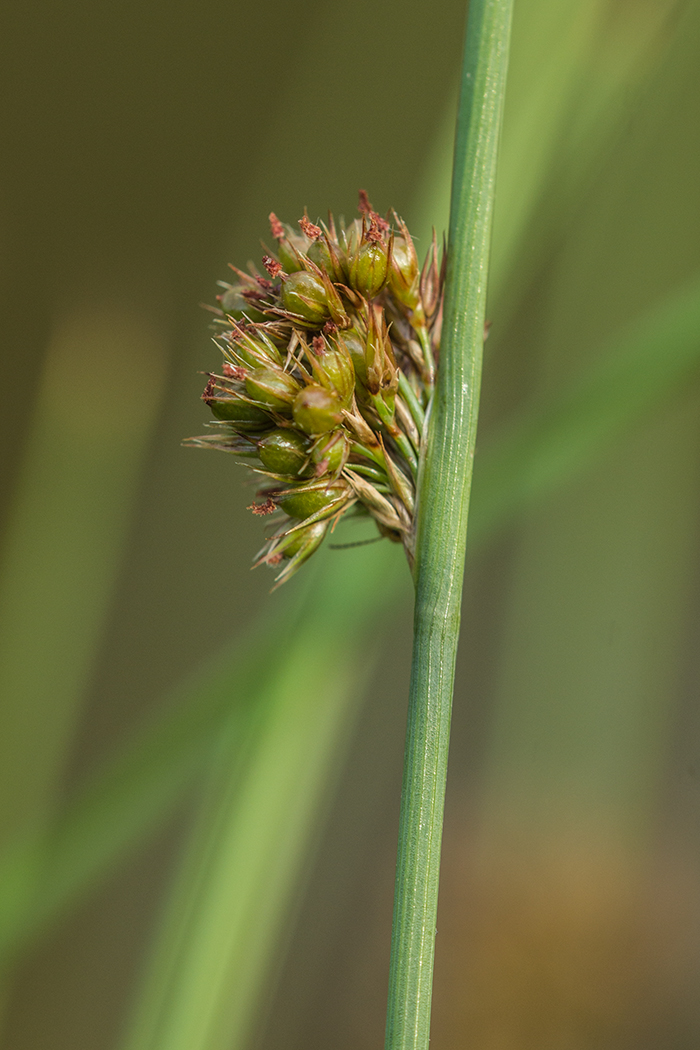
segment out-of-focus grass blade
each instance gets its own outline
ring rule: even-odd
[[[287,658],[270,679],[241,739],[229,733],[218,754],[207,787],[207,795],[166,908],[144,990],[140,991],[135,1018],[125,1043],[126,1050],[232,1050],[246,1043],[291,901],[296,894],[303,858],[307,857],[339,763],[339,747],[347,739],[359,689],[373,661],[371,656],[358,663],[356,655],[364,633],[354,600],[332,618],[327,611],[340,594],[347,592],[347,566],[335,559],[316,580],[318,609],[301,625]],[[361,555],[361,585],[357,596],[377,614],[379,604],[396,595],[401,560],[375,548]]]
[[[561,147],[562,133],[577,106],[585,103],[586,97],[582,89],[591,69],[591,54],[600,41],[600,28],[609,0],[583,0],[563,5],[553,0],[535,0],[524,8],[514,10],[513,46],[509,72],[509,86],[504,115],[503,139],[500,154],[493,242],[493,256],[489,276],[490,298],[501,303],[500,284],[504,264],[513,263],[516,251]]]
[[[164,715],[146,725],[131,743],[76,796],[46,829],[41,823],[15,837],[0,857],[0,960],[56,915],[171,808],[184,791],[211,761],[222,732],[229,739],[247,740],[251,722],[265,706],[268,689],[280,681],[292,681],[297,664],[296,641],[315,634],[330,662],[325,682],[329,690],[339,691],[337,679],[345,669],[345,653],[354,652],[362,626],[372,622],[386,602],[396,599],[398,583],[404,575],[400,552],[379,545],[341,554],[319,552],[296,588],[280,594],[278,615],[258,628],[204,669],[197,679],[176,691]],[[348,558],[354,564],[348,575]]]
[[[116,576],[143,453],[159,402],[164,374],[164,349],[161,336],[139,312],[107,303],[82,306],[57,323],[48,348],[45,366],[36,391],[29,377],[24,395],[31,410],[29,442],[9,523],[0,566],[0,693],[2,700],[0,750],[0,840],[46,813],[62,766]]]
[[[256,690],[266,688],[265,669],[274,666],[274,654],[267,653],[265,662],[256,660],[258,638],[252,640],[248,657],[240,644],[224,653],[172,698],[166,714],[142,728],[136,737],[101,771],[47,827],[42,824],[29,828],[11,842],[0,860],[0,958],[6,955],[61,911],[147,829],[170,809],[209,759],[218,734],[233,725],[242,727],[250,701]],[[235,680],[237,704],[232,704],[232,684]]]
[[[489,282],[489,310],[503,327],[556,234],[560,236],[567,216],[573,214],[580,196],[633,111],[638,107],[644,88],[660,67],[677,32],[683,32],[682,15],[691,5],[685,0],[669,0],[630,7],[611,0],[582,0],[564,5],[555,0],[530,0],[526,6],[515,7],[509,76],[499,167]],[[440,232],[447,228],[456,101],[456,95],[438,135],[434,157],[424,177],[423,197],[429,222]],[[421,245],[429,242],[429,226],[423,229],[418,224],[416,242]]]
[[[532,407],[510,422],[498,439],[478,455],[474,485],[474,503],[470,527],[477,541],[537,498],[593,460],[621,431],[644,418],[645,413],[658,411],[659,403],[675,391],[698,370],[700,362],[700,277],[695,278],[651,313],[642,318],[601,353],[596,363],[554,401]]]
[[[514,12],[513,44],[499,170],[489,286],[490,309],[503,326],[556,234],[560,237],[567,215],[571,215],[602,158],[643,98],[644,88],[661,65],[677,32],[676,20],[692,5],[685,0],[668,0],[630,7],[611,0],[582,0],[566,5],[554,0],[534,0]]]
[[[29,443],[8,525],[0,569],[0,694],[2,698],[0,734],[0,838],[11,845],[0,895],[0,908],[20,922],[29,920],[35,903],[31,890],[37,844],[52,821],[52,799],[66,756],[111,595],[128,527],[143,455],[162,393],[165,363],[162,336],[139,310],[109,302],[79,305],[56,324],[37,389],[28,381],[26,394],[31,410]],[[17,850],[18,835],[33,827],[33,842]]]
[[[334,638],[345,675],[343,656],[357,618],[369,623],[382,603],[394,595],[387,555],[395,553],[378,547],[354,551],[355,566],[342,582],[330,575],[332,590],[316,590],[329,568],[320,558],[312,580],[313,562],[306,577],[314,595],[300,621],[301,608],[280,607],[281,631],[267,624],[242,652],[238,649],[182,694],[180,702],[144,731],[108,769],[71,802],[50,832],[16,840],[0,862],[0,902],[6,901],[0,916],[0,957],[64,908],[119,855],[148,831],[174,804],[209,756],[224,727],[239,724],[244,735],[245,713],[263,704],[270,675],[285,677],[284,660],[294,661],[296,641],[312,622],[331,646]],[[598,365],[555,401],[522,415],[493,446],[477,456],[471,540],[475,543],[529,502],[592,461],[610,437],[654,410],[657,402],[679,388],[700,363],[700,279],[654,310],[600,358]],[[390,573],[380,590],[375,583],[379,572]],[[277,663],[279,633],[284,635],[284,652]],[[325,680],[328,690],[337,690],[331,671]],[[39,856],[42,861],[35,878],[27,879]],[[394,560],[396,576],[402,575]]]

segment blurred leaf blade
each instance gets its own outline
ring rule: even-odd
[[[600,354],[597,361],[557,399],[529,408],[506,426],[500,436],[477,457],[473,530],[479,539],[562,481],[592,462],[621,432],[650,413],[697,372],[700,355],[700,276],[695,278],[631,326]]]
[[[0,838],[46,815],[74,728],[77,712],[90,670],[115,582],[146,446],[160,401],[164,376],[164,348],[160,334],[133,308],[100,302],[78,307],[57,323],[38,390],[33,400],[34,416],[25,460],[7,532],[0,574],[0,693],[3,697],[4,730],[0,747],[0,796],[6,805],[0,817]]]
[[[233,735],[218,751],[202,805],[162,921],[145,987],[141,990],[132,1026],[124,1044],[127,1050],[227,1050],[244,1045],[259,1008],[259,1001],[302,870],[325,808],[343,740],[347,738],[361,684],[373,662],[367,659],[358,674],[354,655],[360,643],[357,628],[346,630],[343,645],[337,646],[337,623],[326,631],[313,615],[296,635],[293,649],[265,690],[244,744]],[[337,563],[320,583],[320,605],[342,584],[344,572]],[[387,560],[374,550],[361,569],[368,579],[380,577]]]
[[[504,110],[504,131],[500,154],[489,287],[489,310],[501,327],[509,320],[533,274],[578,207],[604,157],[639,108],[677,38],[688,31],[686,23],[693,10],[690,0],[666,0],[637,7],[621,7],[610,0],[590,0],[564,5],[547,0],[533,0],[526,8],[515,9],[510,70],[511,86]],[[431,222],[439,232],[448,226],[451,162],[456,104],[456,93],[438,132],[434,157],[422,180],[423,199],[430,203],[428,223],[419,224],[417,243],[428,244]]]
[[[220,733],[238,740],[239,748],[259,710],[264,708],[268,688],[290,676],[297,660],[296,644],[315,634],[337,661],[339,672],[328,671],[328,687],[334,689],[354,632],[393,598],[404,567],[396,551],[377,547],[351,553],[356,569],[349,576],[337,562],[332,568],[321,557],[307,574],[301,590],[280,597],[278,614],[205,668],[188,686],[178,689],[165,714],[146,725],[103,771],[98,772],[48,828],[40,824],[11,842],[0,861],[0,958],[11,952],[57,914],[172,807],[214,757]]]
[[[164,349],[162,337],[134,307],[97,301],[76,306],[56,324],[32,406],[34,411],[26,455],[8,525],[0,570],[0,693],[3,697],[4,732],[0,743],[1,795],[6,807],[0,815],[1,838],[47,816],[70,740],[117,576],[145,450],[159,406],[164,377]]]
[[[504,131],[499,168],[489,299],[501,325],[512,315],[529,280],[577,207],[606,153],[644,99],[648,87],[683,28],[683,14],[693,6],[685,0],[673,0],[628,7],[605,0],[588,0],[563,6],[548,0],[539,0],[515,13],[511,85],[504,116]]]
[[[210,757],[217,734],[226,723],[243,718],[242,710],[231,711],[230,682],[236,676],[240,687],[240,704],[244,710],[251,671],[237,645],[231,654],[222,654],[216,666],[202,670],[196,682],[174,701],[174,709],[153,724],[144,725],[134,739],[97,773],[47,828],[39,826],[11,841],[0,866],[0,954],[11,952],[16,944],[32,935],[97,877],[174,805]]]

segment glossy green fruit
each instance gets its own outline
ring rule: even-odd
[[[274,502],[293,518],[303,519],[340,503],[347,495],[347,485],[343,482],[334,482],[329,485],[320,484],[299,489],[291,489],[280,492],[274,495]]]
[[[323,472],[333,474],[341,469],[346,459],[349,448],[349,440],[342,428],[332,432],[327,436],[320,439],[313,446],[312,460],[320,469],[323,465]]]
[[[389,274],[389,287],[394,296],[405,306],[412,310],[417,306],[420,297],[419,290],[419,269],[415,249],[402,237],[395,237],[393,244],[391,266]]]
[[[286,236],[278,240],[277,256],[282,267],[286,274],[291,274],[303,270],[303,263],[298,256],[305,254],[311,243],[307,237],[286,226]]]
[[[365,357],[365,343],[356,328],[351,328],[343,332],[339,340],[349,353],[357,380],[364,386],[367,382],[367,367]]]
[[[222,295],[218,297],[219,304],[224,313],[238,321],[246,319],[256,322],[264,321],[266,319],[264,314],[249,303],[242,294],[239,286],[230,286]]]
[[[357,251],[351,256],[349,263],[349,278],[351,286],[362,295],[368,298],[374,298],[385,285],[388,274],[388,258],[387,247],[382,243],[369,242],[361,245]]]
[[[265,407],[272,409],[282,414],[291,414],[293,402],[300,388],[298,383],[289,374],[277,369],[258,368],[253,370],[246,376],[245,383],[247,392],[250,397]]]
[[[322,281],[313,274],[303,271],[299,271],[288,276],[283,282],[281,288],[281,303],[285,310],[296,315],[311,327],[321,327],[330,316],[327,294]]]
[[[235,397],[235,396],[225,399],[212,399],[207,402],[214,416],[220,420],[234,422],[241,425],[241,429],[262,429],[270,426],[270,417],[261,409]]]
[[[312,474],[314,469],[308,465],[309,453],[309,441],[295,431],[288,429],[275,429],[261,439],[258,444],[258,455],[264,466],[272,473],[297,477]]]
[[[289,558],[302,553],[304,561],[316,550],[322,541],[329,526],[329,522],[325,520],[310,525],[293,533],[285,539],[285,545],[282,551],[284,558]]]
[[[355,387],[355,374],[352,360],[349,354],[342,349],[326,351],[318,356],[318,371],[316,377],[321,385],[338,394],[344,407],[349,407]]]
[[[283,356],[279,349],[264,332],[252,334],[249,330],[243,333],[232,332],[228,342],[232,352],[246,366],[253,369],[263,367],[267,365],[278,366],[283,366]]]
[[[314,436],[326,433],[334,429],[342,420],[342,405],[337,395],[317,384],[311,384],[299,392],[294,402],[293,414],[296,424],[307,434]]]
[[[313,242],[306,253],[308,258],[327,273],[333,282],[341,282],[345,280],[345,274],[339,246],[334,245],[331,251],[324,237],[320,237]]]

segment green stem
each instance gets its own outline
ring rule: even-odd
[[[396,424],[386,426],[387,431],[395,443],[399,451],[403,456],[410,471],[413,480],[415,483],[418,469],[418,462],[416,454],[411,443],[408,438],[400,429]]]
[[[423,354],[425,363],[423,378],[425,389],[425,396],[429,399],[432,394],[435,380],[436,368],[430,336],[424,323],[415,329],[416,331]]]
[[[512,0],[470,0],[469,15],[455,149],[441,358],[419,491],[415,574],[416,590],[413,658],[400,823],[385,1050],[424,1050],[428,1049],[439,869],[452,695],[459,625],[468,511],[479,397],[488,258],[498,142],[506,76]]]
[[[425,414],[421,405],[405,373],[399,370],[399,390],[408,408],[420,435],[422,438],[425,422]]]

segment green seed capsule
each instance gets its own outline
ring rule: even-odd
[[[265,315],[249,303],[247,299],[242,295],[240,286],[231,286],[217,299],[223,312],[238,321],[243,320],[245,316],[252,321],[258,322],[267,320]]]
[[[264,406],[284,414],[291,414],[293,401],[299,390],[299,385],[289,374],[282,371],[262,368],[258,368],[251,371],[245,379],[246,389],[250,397]]]
[[[396,237],[393,242],[391,268],[389,275],[389,286],[393,294],[402,304],[413,311],[418,304],[420,296],[419,287],[419,269],[417,257],[413,245],[401,237]]]
[[[347,486],[342,482],[335,482],[329,485],[323,485],[307,486],[302,489],[291,489],[280,492],[274,495],[274,502],[293,518],[304,519],[314,514],[329,508],[347,496]]]
[[[319,474],[322,466],[324,473],[335,473],[340,469],[346,460],[349,447],[349,440],[344,431],[339,429],[318,441],[314,446],[312,456],[313,461],[319,468]]]
[[[365,357],[365,343],[356,328],[350,328],[342,333],[339,341],[344,345],[350,356],[356,376],[362,386],[367,384],[367,367]]]
[[[236,363],[242,363],[245,367],[253,369],[260,367],[261,363],[259,359],[252,354],[244,342],[233,339],[229,343],[232,353],[235,354]]]
[[[369,242],[361,245],[357,251],[351,256],[349,266],[349,279],[352,287],[366,297],[371,298],[378,294],[386,283],[388,272],[388,261],[387,246],[381,243]]]
[[[327,273],[332,281],[343,282],[345,278],[342,259],[338,246],[334,245],[330,248],[324,237],[316,239],[311,245],[306,253],[308,258]]]
[[[342,407],[337,395],[317,384],[311,384],[298,393],[294,402],[293,413],[296,424],[306,433],[313,436],[326,433],[334,429],[342,420]]]
[[[230,344],[233,353],[246,365],[251,368],[264,367],[266,363],[282,366],[283,362],[282,354],[269,337],[263,332],[254,335],[249,332],[245,332],[241,334],[232,333]]]
[[[312,470],[308,465],[301,475],[300,473],[308,459],[308,441],[295,431],[287,429],[275,429],[260,440],[258,444],[258,455],[264,466],[273,473],[295,477],[312,474]]]
[[[281,288],[281,300],[283,308],[291,313],[298,315],[307,324],[311,327],[321,327],[330,316],[327,294],[322,281],[313,274],[303,271],[299,271],[288,276],[283,282]]]
[[[349,226],[340,230],[339,239],[339,244],[346,256],[346,263],[353,256],[356,254],[362,239],[362,220],[356,219],[351,222]]]
[[[284,236],[278,239],[277,254],[280,263],[285,273],[290,274],[301,271],[303,267],[303,263],[298,256],[306,254],[311,242],[303,233],[295,230],[287,224],[283,224]]]
[[[322,385],[333,392],[337,392],[344,407],[348,407],[352,399],[355,383],[354,368],[349,354],[340,349],[323,352],[317,359],[317,372],[316,377]]]
[[[324,520],[310,525],[293,533],[284,539],[286,544],[281,552],[286,559],[303,552],[304,560],[316,550],[322,541],[329,526],[329,522]]]
[[[270,418],[264,411],[257,407],[235,397],[235,395],[225,399],[211,399],[207,402],[214,416],[219,420],[234,422],[244,430],[259,430],[270,425]]]

